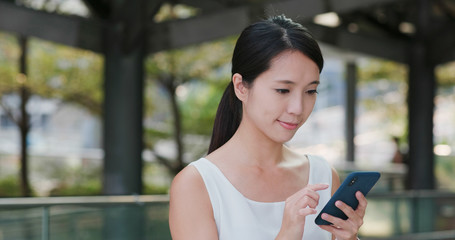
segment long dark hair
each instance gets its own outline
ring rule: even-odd
[[[246,87],[250,87],[254,80],[262,73],[269,69],[271,60],[279,54],[287,50],[296,50],[301,52],[315,62],[321,73],[323,66],[323,58],[319,46],[307,29],[283,15],[279,15],[253,24],[244,29],[237,41],[233,54],[232,61],[232,75],[239,73],[242,77],[242,81]],[[234,88],[232,80],[225,90],[218,107],[216,115],[210,144],[208,152],[209,154],[227,142],[233,136],[239,125],[242,117],[242,103],[236,96],[234,92]]]

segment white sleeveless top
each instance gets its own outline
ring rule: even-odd
[[[285,202],[259,202],[251,200],[242,195],[228,180],[217,166],[205,158],[200,159],[191,163],[199,172],[203,179],[212,205],[214,216],[218,232],[219,240],[274,240],[280,229],[285,206]],[[331,166],[324,159],[314,156],[308,156],[310,168],[309,175],[309,184],[325,183],[329,184],[329,188],[318,192],[320,196],[319,204],[316,209],[318,213],[329,200],[331,196],[332,178]],[[317,226],[314,222],[317,214],[306,216],[303,240],[331,240],[331,234]]]

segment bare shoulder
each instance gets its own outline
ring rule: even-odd
[[[197,169],[193,166],[188,166],[176,175],[172,183],[170,191],[169,214],[169,222],[171,233],[173,239],[217,239],[217,231],[212,208],[208,194],[203,180]]]
[[[206,190],[204,182],[198,170],[193,166],[187,166],[175,176],[172,182],[170,190],[170,203],[171,207],[176,206],[182,202],[187,203],[191,201],[195,204],[204,204],[208,203],[210,208],[211,206],[207,190]]]
[[[204,183],[202,177],[198,171],[194,166],[187,166],[175,176],[172,182],[170,192],[170,196],[177,195],[181,194],[185,192],[191,193],[193,191],[201,191],[205,190],[205,192],[206,192]]]

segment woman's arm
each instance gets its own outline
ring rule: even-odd
[[[169,222],[172,239],[177,240],[183,239],[188,240],[194,239],[201,240],[208,239],[206,240],[218,239],[218,235],[215,220],[214,221],[212,206],[205,185],[201,176],[195,167],[189,166],[182,170],[173,180],[170,191],[170,199]]]

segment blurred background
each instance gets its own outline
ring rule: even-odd
[[[342,178],[352,171],[380,171],[383,176],[368,196],[369,204],[361,234],[361,239],[455,239],[455,0],[247,0],[175,0],[171,1],[121,0],[0,0],[0,239],[171,239],[168,224],[168,189],[173,178],[184,166],[206,154],[216,110],[223,91],[230,79],[230,62],[236,38],[244,27],[271,14],[284,14],[306,26],[320,43],[325,60],[317,102],[311,117],[287,145],[299,152],[323,156],[338,170]]]

